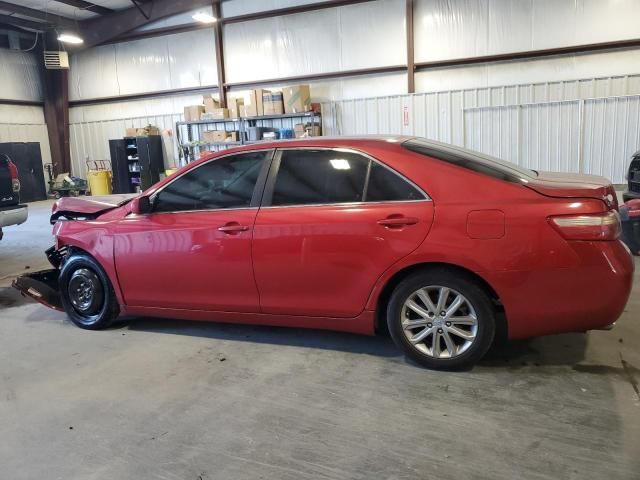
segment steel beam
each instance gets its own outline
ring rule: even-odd
[[[46,30],[51,27],[51,24],[40,22],[33,21],[15,17],[13,16],[0,14],[0,24],[5,24],[12,25],[16,27],[24,28],[41,32]]]
[[[77,22],[69,18],[50,13],[44,10],[38,10],[29,8],[19,5],[2,1],[0,1],[0,10],[18,14],[38,20],[58,25],[62,27],[68,28],[77,26]]]
[[[37,106],[41,107],[45,104],[41,101],[18,100],[12,99],[4,99],[0,98],[0,105],[4,105],[27,106]]]
[[[64,4],[95,13],[102,15],[106,15],[114,12],[114,10],[83,0],[55,0],[56,2]]]
[[[108,15],[90,19],[81,22],[81,31],[86,48],[101,44],[149,23],[196,8],[211,5],[211,0],[154,0],[152,6],[148,12],[148,19],[134,6],[128,9],[116,11]]]
[[[406,19],[406,44],[407,66],[407,87],[408,93],[415,93],[415,74],[414,51],[414,0],[406,0],[405,21]]]
[[[222,108],[227,108],[226,95],[226,78],[225,71],[224,50],[223,39],[222,24],[219,22],[215,22],[214,27],[216,58],[217,74],[219,90],[219,101]],[[221,10],[219,1],[212,4],[214,17],[220,19],[221,17]]]
[[[640,47],[640,38],[626,40],[596,43],[564,47],[499,54],[475,57],[462,58],[429,62],[419,62],[415,63],[416,70],[420,71],[450,67],[484,63],[500,62],[531,59],[562,55],[578,54],[599,51]]]
[[[284,8],[225,18],[217,17],[220,24],[231,24],[261,19],[309,12],[313,11],[375,1],[377,0],[331,0],[319,3]],[[193,22],[188,24],[137,32],[133,31],[128,32],[103,43],[115,43],[132,40],[179,33],[206,28],[213,28],[213,25],[208,25],[196,22]]]
[[[94,98],[95,99],[78,100],[69,102],[69,107],[74,107],[104,104],[119,102],[142,100],[154,98],[160,98],[170,96],[197,94],[204,94],[218,91],[218,87],[214,85],[209,86],[201,86],[159,91],[146,93],[117,96]]]
[[[55,70],[47,70],[41,62],[41,67],[44,89],[44,114],[48,132],[51,155],[55,173],[71,172],[70,150],[68,84],[69,71],[65,69]],[[46,34],[45,45],[58,44],[55,32],[51,31]]]

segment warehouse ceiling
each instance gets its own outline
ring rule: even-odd
[[[0,35],[7,35],[11,32],[24,32],[33,36],[33,32],[64,31],[77,33],[85,38],[85,47],[99,44],[113,39],[120,35],[154,21],[195,8],[212,5],[213,0],[13,0],[0,0]],[[0,39],[0,46],[4,43]]]

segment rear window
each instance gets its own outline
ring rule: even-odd
[[[422,139],[415,138],[407,141],[402,144],[403,147],[416,153],[438,159],[461,167],[470,170],[502,180],[517,183],[525,183],[530,179],[537,177],[537,171],[522,168],[512,163],[508,162],[470,150],[438,142],[427,141]]]

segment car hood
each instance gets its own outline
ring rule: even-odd
[[[136,194],[116,194],[116,195],[81,197],[63,197],[55,202],[52,208],[51,224],[63,217],[71,220],[88,219],[93,219],[106,212],[120,206],[136,196]]]

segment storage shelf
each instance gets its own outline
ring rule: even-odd
[[[232,122],[239,122],[242,118],[227,118],[225,119],[212,119],[208,120],[190,121],[184,121],[176,122],[176,126],[185,125],[197,125],[214,124]]]
[[[292,118],[312,118],[321,116],[321,114],[316,112],[299,112],[301,113],[280,114],[268,115],[248,117],[242,117],[242,119],[250,121],[267,120],[272,120]]]
[[[184,155],[187,163],[192,160],[188,157],[197,157],[206,147],[229,147],[251,144],[269,143],[274,141],[295,140],[295,138],[250,140],[245,140],[250,127],[273,127],[278,126],[292,129],[297,119],[315,124],[321,123],[322,116],[321,112],[308,111],[310,112],[290,113],[222,119],[213,119],[188,122],[184,121],[176,122],[176,135],[180,147],[191,151]],[[202,125],[218,125],[223,123],[222,130],[229,132],[239,131],[240,140],[233,142],[212,142],[191,144],[191,141],[197,141],[202,137],[202,128],[191,128],[194,126],[198,127]],[[183,150],[181,150],[181,158],[183,158]],[[221,148],[215,149],[220,152]],[[188,141],[183,143],[183,139]],[[186,127],[183,131],[182,127]]]
[[[181,121],[176,123],[177,126],[184,125],[194,125],[213,124],[231,122],[238,122],[244,120],[252,121],[265,120],[272,120],[292,118],[309,118],[320,117],[322,113],[316,112],[299,112],[301,113],[279,114],[245,117],[221,119],[216,119],[193,121]]]
[[[227,142],[212,142],[195,144],[189,145],[190,147],[197,148],[209,146],[217,146],[228,145],[235,146],[242,145],[242,141],[231,141]]]

